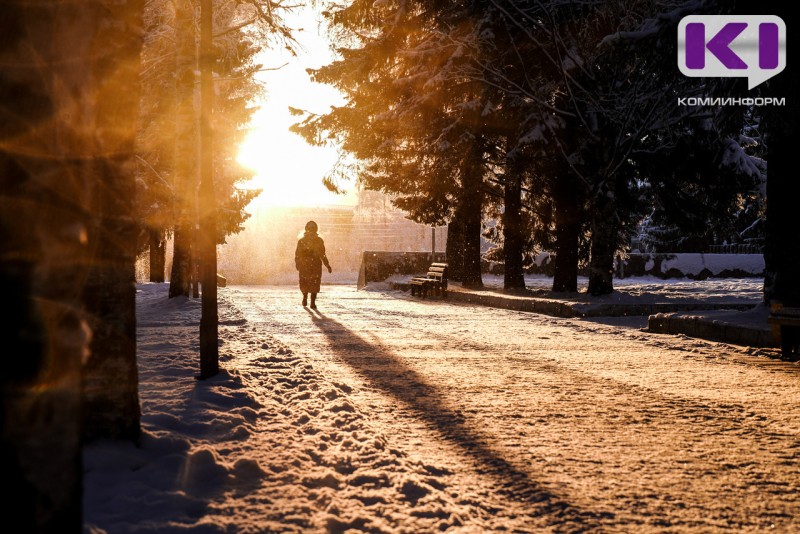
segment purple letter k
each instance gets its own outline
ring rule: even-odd
[[[747,27],[747,23],[731,23],[727,24],[713,37],[705,44],[704,23],[691,23],[686,26],[686,66],[690,69],[705,69],[705,51],[706,47],[727,69],[748,69],[748,65],[728,47]]]

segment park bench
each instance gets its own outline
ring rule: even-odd
[[[800,358],[800,308],[796,307],[785,307],[781,304],[777,303],[773,303],[771,307],[771,312],[768,321],[772,326],[775,336],[780,339],[781,350],[783,358],[792,359]]]
[[[437,296],[446,297],[448,283],[447,272],[448,265],[445,263],[432,263],[429,268],[426,276],[422,277],[415,277],[410,280],[411,294],[413,296],[417,295],[423,298],[430,296]]]

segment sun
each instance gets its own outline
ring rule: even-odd
[[[338,156],[336,149],[310,146],[301,138],[288,130],[290,117],[280,122],[274,120],[276,113],[268,111],[264,113],[272,118],[255,117],[255,125],[241,146],[238,161],[255,172],[253,178],[243,185],[243,188],[263,190],[257,200],[268,205],[291,206],[308,206],[351,203],[350,195],[335,194],[324,186],[322,180],[335,166]]]
[[[312,82],[306,70],[328,63],[331,59],[328,43],[316,33],[314,19],[318,14],[309,8],[296,12],[296,27],[304,27],[309,29],[296,35],[303,48],[296,56],[287,56],[283,50],[265,51],[260,62],[269,69],[258,74],[266,89],[266,94],[250,124],[250,132],[240,147],[238,161],[255,172],[255,176],[242,187],[263,190],[255,202],[269,205],[288,206],[311,206],[335,204],[354,204],[354,191],[344,195],[331,192],[323,184],[323,180],[333,169],[339,156],[336,147],[321,147],[309,145],[298,135],[289,131],[290,127],[301,119],[290,114],[289,106],[324,114],[333,105],[341,105],[344,97],[333,87]],[[281,66],[274,71],[268,67]]]

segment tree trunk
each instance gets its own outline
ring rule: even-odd
[[[613,281],[614,259],[617,248],[617,218],[614,181],[612,177],[608,177],[600,186],[593,202],[589,274],[588,291],[591,295],[598,296],[613,293]]]
[[[523,172],[519,165],[514,162],[508,162],[505,176],[503,226],[504,260],[504,289],[508,290],[525,289],[523,262],[523,244],[521,211],[522,207],[522,184]]]
[[[149,231],[149,281],[155,283],[163,283],[165,279],[166,253],[166,240],[162,229],[151,228]]]
[[[202,280],[202,299],[200,329],[200,373],[199,378],[203,379],[217,375],[219,371],[218,338],[217,264],[216,244],[217,240],[216,209],[213,178],[213,141],[212,122],[214,89],[212,75],[212,68],[214,63],[212,37],[212,0],[201,0],[201,37],[200,42],[201,62],[200,167],[200,231],[198,236],[200,265]]]
[[[136,356],[135,278],[136,249],[138,228],[134,221],[135,164],[135,145],[139,91],[139,60],[141,48],[141,2],[128,2],[124,8],[113,3],[115,10],[127,9],[126,25],[100,26],[96,34],[106,45],[95,72],[100,81],[97,93],[97,112],[98,130],[105,133],[99,144],[99,153],[106,157],[97,160],[92,214],[94,219],[89,234],[89,245],[94,258],[85,290],[85,301],[92,331],[91,353],[85,365],[83,389],[83,437],[85,441],[100,439],[124,439],[137,441],[140,433],[140,413]]]
[[[464,233],[464,257],[462,286],[470,288],[483,288],[481,272],[481,244],[483,197],[483,143],[477,138],[466,161],[466,167],[463,173],[463,189],[461,201],[462,217]]]
[[[107,259],[91,257],[92,196],[108,184],[98,179],[96,163],[108,158],[120,164],[129,146],[127,123],[106,129],[107,123],[98,124],[97,98],[103,98],[111,68],[134,56],[142,4],[135,2],[98,1],[79,4],[67,2],[6,2],[0,4],[3,32],[0,41],[0,64],[7,66],[0,74],[0,112],[4,118],[0,127],[0,189],[3,193],[0,215],[0,280],[7,309],[14,311],[3,323],[5,363],[0,388],[2,394],[0,447],[4,460],[2,484],[4,517],[20,532],[53,533],[82,531],[81,373],[83,360],[89,349],[91,333],[87,326],[84,293],[91,266]],[[124,49],[123,57],[108,57]]]
[[[446,254],[446,258],[448,265],[448,277],[450,281],[463,282],[464,246],[464,236],[463,223],[460,218],[460,211],[457,210],[447,227]]]
[[[189,296],[191,289],[191,241],[190,237],[186,235],[188,233],[187,224],[179,222],[176,226],[173,237],[173,257],[170,277],[169,298],[180,296]]]
[[[198,232],[196,228],[192,233],[193,237],[190,250],[191,251],[190,256],[190,283],[191,293],[193,298],[200,298],[200,264],[202,252],[200,250]],[[194,226],[197,227],[199,224],[199,220]]]
[[[194,99],[196,60],[196,41],[194,21],[194,3],[190,0],[177,0],[175,22],[176,28],[176,70],[177,74],[176,89],[177,98],[175,156],[175,198],[177,218],[173,242],[173,260],[170,280],[169,297],[190,296],[192,276],[192,235],[194,230],[196,193],[195,159],[197,143],[196,137]]]
[[[800,307],[800,220],[798,216],[798,200],[800,196],[800,182],[797,178],[797,166],[795,152],[797,123],[800,119],[800,103],[795,96],[800,88],[800,74],[797,69],[787,69],[768,82],[770,93],[786,99],[786,106],[767,107],[764,121],[768,153],[768,164],[766,228],[764,258],[765,264],[764,301],[767,305],[777,301],[788,307]],[[785,21],[790,19],[790,8],[779,2],[768,2],[769,13],[782,16]],[[796,39],[788,39],[787,44],[787,57],[797,57],[798,48]]]
[[[554,276],[552,290],[556,292],[577,292],[577,286],[580,234],[581,225],[578,193],[575,188],[557,184],[553,191],[553,199],[555,206],[556,241],[555,250]]]

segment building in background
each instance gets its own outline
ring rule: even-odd
[[[218,248],[218,272],[227,278],[227,284],[259,285],[264,284],[295,284],[297,275],[294,264],[294,252],[307,220],[316,220],[326,245],[326,252],[334,270],[331,275],[323,274],[323,282],[356,283],[362,257],[364,251],[409,252],[430,252],[435,241],[436,251],[445,251],[447,227],[432,228],[409,220],[402,211],[392,206],[390,200],[382,193],[371,191],[359,191],[359,203],[354,206],[332,205],[314,207],[280,206],[265,206],[255,211],[245,224],[245,230],[239,234],[229,236],[226,243]],[[146,255],[138,259],[137,280],[146,282],[148,261]],[[170,272],[171,258],[168,253],[166,273]]]

